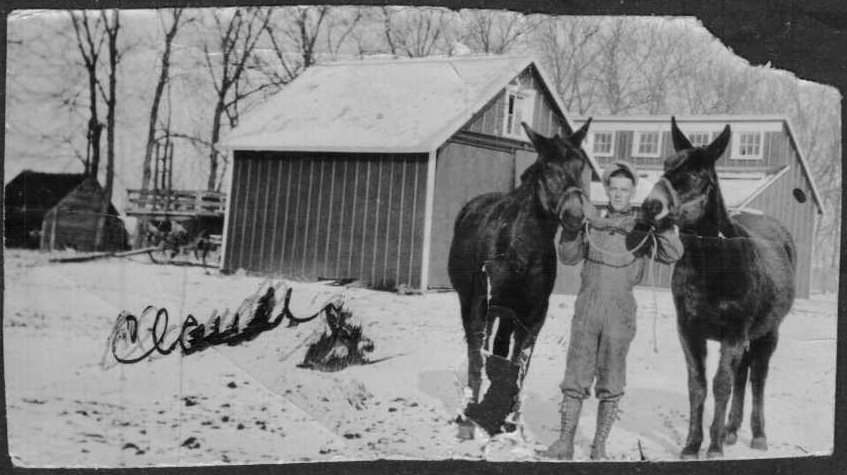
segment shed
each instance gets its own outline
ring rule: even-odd
[[[532,58],[504,56],[463,56],[459,57],[352,61],[315,66],[252,112],[222,142],[233,151],[233,169],[224,234],[223,271],[239,270],[309,279],[356,279],[374,287],[448,288],[447,259],[456,215],[464,204],[479,193],[512,190],[524,169],[535,160],[535,154],[519,123],[524,120],[545,136],[560,133],[566,113],[538,64]],[[585,184],[597,167],[586,167]]]
[[[810,168],[799,146],[790,119],[780,115],[707,115],[699,116],[677,117],[678,125],[694,145],[708,144],[729,124],[732,131],[730,144],[716,165],[721,190],[730,213],[755,213],[769,215],[780,221],[792,233],[798,252],[797,297],[808,298],[812,280],[812,265],[814,254],[814,232],[818,220],[824,209]],[[601,168],[618,159],[630,160],[638,168],[642,184],[635,194],[634,201],[637,207],[663,173],[663,160],[674,152],[670,129],[670,116],[629,117],[621,116],[595,117],[583,148]],[[658,286],[670,287],[672,266],[656,264],[656,276]],[[602,184],[596,180],[592,185],[592,200],[598,208],[607,204]],[[575,127],[584,122],[585,118],[574,118]],[[644,284],[651,284],[650,276],[645,275]]]
[[[95,245],[97,229],[105,200],[103,190],[94,178],[81,174],[54,174],[25,170],[9,182],[4,188],[5,208],[5,225],[4,234],[6,247],[40,248],[45,250],[70,248],[80,251],[107,250],[122,250],[127,248],[127,235],[123,223],[113,205],[109,204],[103,222],[103,245],[97,250]]]

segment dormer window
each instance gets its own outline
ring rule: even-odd
[[[534,109],[535,95],[535,91],[528,89],[522,88],[519,82],[515,80],[506,88],[505,95],[505,104],[503,130],[505,136],[522,140],[528,140],[520,122],[525,121],[532,126],[532,121]]]
[[[632,155],[639,157],[658,157],[660,153],[660,133],[657,131],[636,131],[633,143],[633,148]]]

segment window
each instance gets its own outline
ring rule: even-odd
[[[742,132],[735,135],[733,142],[733,149],[732,158],[739,159],[762,159],[762,132]]]
[[[646,157],[658,157],[660,148],[659,146],[660,138],[660,132],[639,132],[641,131],[635,133],[635,139],[633,143],[633,156]]]
[[[711,143],[712,137],[712,133],[708,132],[695,132],[688,134],[689,141],[693,147],[698,147],[705,146]]]
[[[613,132],[595,132],[593,135],[592,152],[594,156],[608,157],[613,156],[613,152],[614,136]]]
[[[519,85],[511,84],[506,90],[504,118],[504,124],[503,128],[505,136],[525,140],[526,136],[521,125],[522,120],[531,124],[534,110],[534,91],[525,89],[521,89]]]

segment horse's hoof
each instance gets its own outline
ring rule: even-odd
[[[557,440],[545,450],[539,452],[539,455],[552,459],[563,460],[572,460],[574,455],[574,450],[573,443],[569,444],[561,440]]]
[[[724,440],[724,444],[729,445],[734,445],[737,441],[737,433],[735,432],[727,432],[725,435]]]
[[[710,448],[707,452],[707,459],[719,459],[723,458],[723,453],[722,449],[714,449]]]
[[[751,448],[758,450],[766,451],[768,448],[767,440],[765,436],[759,437],[754,437],[751,442]]]
[[[690,449],[686,448],[682,452],[680,456],[681,460],[698,460],[699,458],[699,450]]]

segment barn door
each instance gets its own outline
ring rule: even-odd
[[[513,154],[509,151],[492,149],[450,142],[439,153],[437,159],[430,257],[429,288],[452,288],[447,272],[447,265],[450,246],[453,236],[453,228],[456,217],[464,205],[473,198],[481,194],[491,192],[508,192],[513,188],[515,168]]]
[[[516,187],[520,186],[521,176],[527,168],[535,162],[537,155],[534,151],[530,151],[519,149],[516,151],[515,162],[514,185]]]

